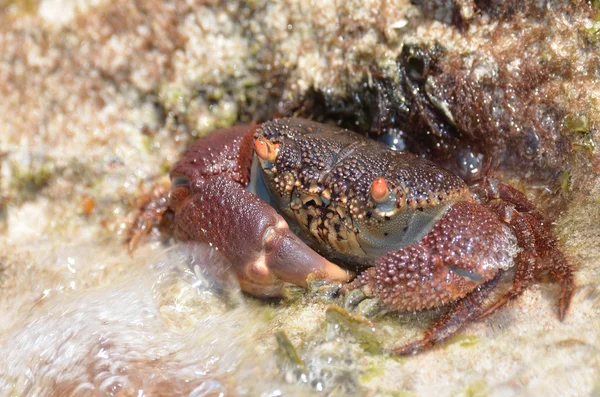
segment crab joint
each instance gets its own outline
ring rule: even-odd
[[[389,189],[385,180],[383,177],[379,177],[373,182],[371,186],[370,193],[373,199],[377,203],[382,203],[388,200],[389,194]]]
[[[266,160],[274,163],[277,157],[279,149],[279,144],[274,144],[270,142],[263,137],[258,137],[255,141],[255,150],[257,154],[262,160]]]

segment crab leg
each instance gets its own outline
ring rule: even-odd
[[[496,199],[512,204],[517,211],[534,213],[536,218],[542,219],[542,216],[535,209],[535,205],[520,191],[513,187],[493,178],[486,178],[480,183],[471,187],[471,191],[476,192],[483,200],[486,203]]]
[[[515,260],[515,274],[513,278],[513,286],[509,291],[500,297],[491,305],[478,315],[477,320],[480,320],[490,315],[513,299],[517,297],[523,292],[525,288],[535,280],[535,276],[539,271],[538,257],[536,253],[535,240],[533,229],[522,214],[514,213],[507,217],[507,213],[511,212],[512,207],[509,204],[503,203],[489,207],[499,214],[499,216],[512,225],[522,251],[517,256]]]
[[[464,326],[464,324],[480,315],[484,302],[498,282],[500,278],[500,273],[496,277],[487,283],[480,286],[466,297],[451,304],[447,313],[440,318],[436,323],[426,330],[423,338],[415,341],[403,346],[393,349],[393,353],[401,355],[413,355],[425,349],[433,346],[451,337]]]
[[[568,309],[574,290],[574,281],[571,266],[562,253],[557,247],[556,240],[548,233],[539,220],[540,214],[534,215],[527,213],[521,213],[514,211],[512,204],[504,203],[499,203],[488,206],[504,221],[512,226],[522,250],[517,256],[515,274],[511,290],[501,297],[491,306],[479,315],[478,319],[485,318],[504,305],[521,294],[525,288],[539,277],[543,268],[540,263],[542,259],[550,262],[549,271],[551,278],[561,284],[561,293],[559,301],[559,320],[563,320]]]
[[[486,178],[479,187],[484,191],[485,200],[498,199],[505,203],[487,205],[506,223],[512,226],[521,244],[525,246],[527,250],[532,252],[536,262],[541,260],[548,261],[549,265],[543,266],[548,272],[551,280],[560,284],[561,290],[559,301],[559,320],[563,320],[570,305],[571,299],[575,290],[575,282],[573,274],[573,266],[567,259],[559,248],[556,240],[550,233],[544,218],[535,208],[534,204],[529,201],[523,193],[513,187],[492,178]],[[532,278],[539,278],[542,268],[540,264],[532,265],[528,275],[520,279],[518,262],[526,263],[533,260],[517,258],[517,271],[513,288],[508,294],[512,295],[507,300],[519,295],[520,291],[527,285],[520,286],[520,282],[530,283]]]

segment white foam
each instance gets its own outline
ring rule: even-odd
[[[239,290],[228,283],[226,291],[235,291],[224,296],[218,290],[232,280],[222,277],[217,281],[204,271],[206,263],[216,264],[220,259],[205,246],[198,245],[191,247],[177,247],[163,253],[120,284],[93,291],[76,290],[47,300],[42,309],[32,310],[30,316],[0,336],[0,387],[1,395],[70,395],[74,396],[107,395],[122,392],[126,395],[158,394],[203,396],[235,391],[248,378],[265,378],[266,382],[247,382],[266,393],[279,388],[274,360],[271,355],[257,352],[256,341],[265,330],[266,324],[239,299]],[[231,375],[232,371],[236,372],[235,381]]]

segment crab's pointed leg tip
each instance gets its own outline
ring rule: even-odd
[[[424,350],[428,346],[426,342],[420,341],[416,341],[393,350],[393,353],[400,356],[413,356]]]
[[[572,298],[576,288],[574,286],[572,280],[562,285],[561,296],[559,302],[558,308],[559,308],[559,319],[562,323],[568,313]]]
[[[133,257],[136,246],[140,236],[140,232],[134,232],[127,243],[127,250],[130,257]]]
[[[558,317],[561,322],[563,322],[565,319],[568,311],[568,307],[564,302],[561,302],[560,306],[559,304],[559,310]]]

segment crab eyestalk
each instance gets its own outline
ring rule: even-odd
[[[370,191],[371,195],[373,199],[376,203],[383,203],[388,199],[389,195],[389,189],[384,177],[379,177],[372,183]]]
[[[395,207],[396,202],[396,198],[391,192],[387,182],[384,177],[379,177],[373,181],[371,186],[370,193],[372,199],[375,204],[376,208],[380,211],[386,213],[393,212]]]
[[[274,144],[270,142],[260,135],[259,137],[255,139],[255,149],[256,153],[260,159],[274,163],[277,157],[279,150],[279,144]]]

